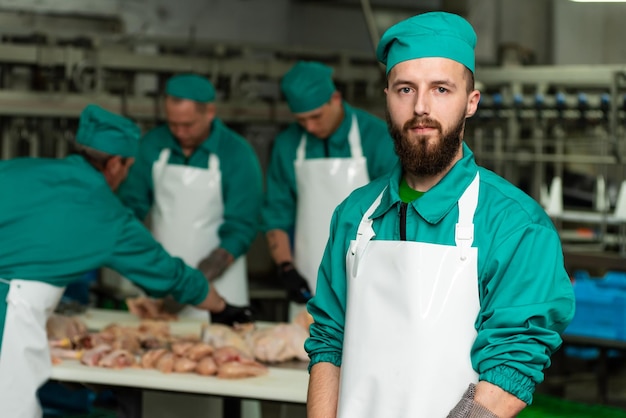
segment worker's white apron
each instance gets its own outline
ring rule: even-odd
[[[65,289],[42,282],[16,279],[11,279],[6,299],[7,307],[0,357],[0,416],[15,418],[40,418],[43,414],[36,393],[40,386],[48,380],[51,374],[51,363],[46,332],[47,320],[57,305]]]
[[[208,159],[208,169],[179,165],[168,164],[170,149],[163,149],[157,161],[153,164],[154,204],[152,212],[151,226],[154,236],[170,254],[181,258],[190,266],[197,267],[200,261],[220,245],[218,231],[223,222],[224,210],[222,191],[222,179],[218,157],[211,153]],[[220,277],[214,280],[212,284],[227,301],[235,305],[249,305],[247,278],[247,270],[245,256],[240,256]],[[207,313],[188,305],[179,315],[196,317],[207,320]]]
[[[382,193],[362,218],[357,234],[347,254],[348,295],[338,411],[338,418],[419,417],[443,418],[460,401],[469,384],[477,382],[478,377],[471,364],[470,352],[477,334],[474,325],[480,306],[478,292],[477,265],[477,248],[472,247],[474,226],[473,220],[478,198],[478,174],[458,202],[459,218],[455,233],[456,246],[450,246],[409,241],[370,240],[375,236],[370,217],[380,203]]]
[[[218,231],[223,222],[224,206],[222,191],[222,178],[218,157],[211,153],[208,160],[208,169],[179,165],[168,164],[170,149],[163,149],[157,161],[153,164],[154,204],[151,217],[153,235],[171,255],[180,257],[190,266],[197,267],[200,261],[220,244]],[[153,411],[148,411],[152,417],[166,417],[168,409],[173,405],[183,404],[189,411],[198,410],[198,416],[207,417],[222,416],[222,399],[214,397],[187,397],[173,396],[174,399],[168,399],[163,394],[148,392],[144,397],[144,406],[147,398],[152,404]],[[242,254],[222,275],[211,283],[229,303],[240,306],[249,305],[246,258]],[[242,418],[257,418],[261,416],[260,402],[244,400],[242,404]],[[208,320],[207,312],[187,305],[178,315]]]
[[[318,270],[329,235],[330,223],[334,209],[355,189],[369,182],[366,160],[363,154],[358,123],[356,118],[353,114],[351,126],[348,137],[351,151],[351,158],[323,158],[305,159],[306,141],[306,134],[303,134],[297,152],[295,163],[295,171],[298,195],[295,233],[294,256],[295,265],[299,272],[306,278],[313,293],[315,293]],[[289,310],[293,313],[299,305],[302,310],[302,305],[293,304]]]

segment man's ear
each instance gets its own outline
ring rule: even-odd
[[[107,182],[112,189],[115,187],[118,182],[118,178],[119,174],[123,169],[123,162],[121,156],[113,156],[107,160],[103,167],[102,172]]]
[[[104,167],[103,171],[105,174],[105,176],[110,175],[115,176],[123,169],[124,165],[122,157],[118,156],[113,156],[107,160]]]
[[[331,96],[331,101],[337,101],[341,103],[342,101],[342,96],[340,92],[336,90],[336,91],[333,92]]]
[[[215,103],[208,103],[206,107],[206,113],[207,117],[211,120],[216,117],[216,107]]]
[[[472,116],[476,113],[480,99],[480,93],[478,90],[474,90],[469,94],[466,110],[466,118],[468,118]]]

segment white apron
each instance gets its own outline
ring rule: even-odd
[[[353,114],[352,122],[348,137],[351,150],[351,158],[325,158],[305,159],[306,139],[306,134],[303,134],[297,152],[295,168],[298,196],[295,233],[294,254],[295,265],[299,272],[306,278],[313,293],[315,292],[318,270],[329,235],[330,223],[334,209],[355,189],[368,183],[369,179],[366,162],[361,145],[361,141],[357,119]]]
[[[181,258],[190,266],[197,267],[200,261],[220,244],[218,229],[223,222],[224,206],[221,189],[222,179],[218,157],[211,153],[208,160],[208,169],[179,165],[168,164],[170,149],[163,149],[157,161],[153,164],[154,204],[152,211],[151,226],[154,237],[159,241],[170,254]],[[247,278],[247,270],[245,256],[241,256],[217,279],[212,282],[220,294],[230,303],[237,305],[249,305]],[[206,320],[208,313],[188,305],[179,314],[183,316],[191,316]]]
[[[450,246],[408,241],[371,240],[375,235],[370,217],[380,202],[382,193],[362,218],[356,238],[351,244],[346,260],[348,283],[348,295],[338,411],[338,418],[419,417],[444,418],[461,399],[469,383],[477,383],[478,376],[471,366],[470,351],[477,335],[474,325],[479,309],[477,269],[477,248],[472,247],[474,226],[473,219],[478,197],[479,174],[458,201],[459,217],[455,233],[456,246]]]
[[[40,386],[48,380],[51,374],[51,363],[46,332],[47,320],[60,300],[65,288],[51,285],[43,282],[11,279],[6,299],[7,307],[0,358],[0,415],[13,418],[40,418],[43,414],[36,393]]]

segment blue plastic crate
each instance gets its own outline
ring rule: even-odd
[[[626,272],[608,271],[603,278],[598,278],[597,285],[601,287],[608,287],[610,288],[626,290]]]
[[[599,280],[589,279],[581,279],[574,282],[574,289],[576,300],[576,313],[571,323],[565,331],[566,334],[617,340],[626,340],[626,289],[598,285]]]

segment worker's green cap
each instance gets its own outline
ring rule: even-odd
[[[135,157],[138,150],[138,141],[140,137],[140,130],[138,126],[130,120],[124,117],[104,109],[94,104],[90,104],[85,107],[80,116],[78,130],[76,134],[76,141],[85,146],[112,155],[118,155],[124,157]]]
[[[383,35],[377,48],[377,57],[380,62],[386,65],[386,74],[397,64],[404,61],[420,58],[434,57],[447,58],[458,62],[467,67],[473,73],[475,69],[475,59],[474,50],[477,40],[476,33],[468,21],[458,15],[444,12],[428,12],[411,17],[396,24],[388,29]]]
[[[179,74],[168,79],[166,86],[166,94],[173,97],[191,100],[202,103],[207,103],[215,101],[216,94],[215,89],[211,81],[204,77],[193,74]]]
[[[304,61],[299,61],[284,75],[281,81],[281,88],[290,109],[292,113],[302,113],[311,111],[320,107],[329,101],[332,95],[336,90],[332,77],[333,69],[328,66],[318,62]]]

